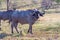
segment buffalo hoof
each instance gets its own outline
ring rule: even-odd
[[[14,32],[10,32],[13,34],[14,34]]]
[[[27,34],[28,33],[33,34],[32,31],[28,30]]]
[[[30,37],[35,37],[35,35],[34,34],[30,34],[30,33],[25,36]]]
[[[0,27],[0,32],[2,30]]]
[[[28,35],[29,33],[32,34],[34,33],[31,32],[27,32]]]
[[[34,33],[29,33],[32,34]]]

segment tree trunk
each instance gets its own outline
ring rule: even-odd
[[[9,0],[7,0],[7,10],[9,10]]]

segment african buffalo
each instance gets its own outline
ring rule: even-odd
[[[0,11],[0,27],[1,25],[1,20],[6,21],[4,20],[9,20],[9,24],[11,20],[11,16],[13,12],[13,10],[9,10],[7,11]],[[1,31],[1,27],[0,29]]]
[[[40,12],[37,10],[29,10],[23,11],[24,10],[20,11],[17,11],[13,12],[12,16],[11,29],[12,34],[13,32],[13,28],[15,28],[17,32],[18,33],[19,33],[17,27],[18,23],[23,24],[29,24],[28,34],[29,33],[33,34],[32,33],[32,26],[35,22],[36,21],[38,20],[39,16],[42,16],[46,13],[44,12]]]

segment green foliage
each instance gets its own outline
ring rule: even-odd
[[[1,2],[6,0],[0,0]]]
[[[52,0],[55,1],[58,3],[60,2],[60,0]]]
[[[58,2],[59,4],[60,0],[56,0],[57,4]]]

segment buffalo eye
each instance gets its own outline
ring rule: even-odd
[[[31,15],[34,16],[35,18],[39,18],[38,14],[34,13],[36,14]]]

